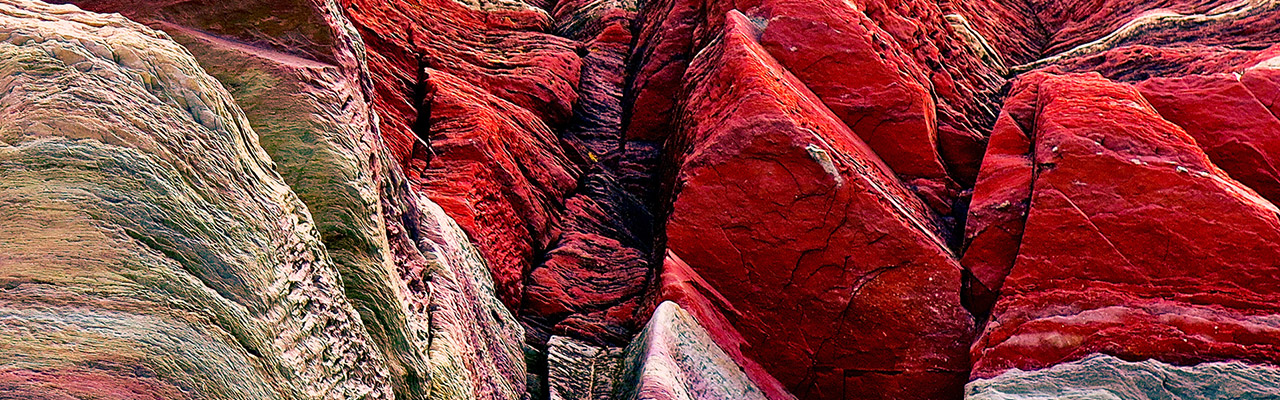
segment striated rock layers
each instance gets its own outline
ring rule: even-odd
[[[167,398],[389,398],[393,396],[387,366],[342,288],[338,272],[322,244],[307,208],[281,179],[240,109],[219,82],[205,73],[187,51],[164,35],[119,17],[24,1],[0,2],[3,31],[0,130],[3,172],[0,204],[8,221],[2,228],[4,329],[3,396],[46,398],[107,395]]]
[[[1021,180],[992,181],[1025,184],[1021,193],[1030,194],[1021,241],[983,335],[974,346],[974,376],[988,377],[1009,368],[1032,369],[1098,352],[1133,359],[1153,358],[1178,364],[1218,360],[1277,361],[1277,336],[1268,320],[1276,315],[1276,260],[1280,259],[1280,210],[1212,164],[1190,135],[1155,112],[1134,88],[1091,76],[1027,76],[1015,91],[1035,91],[1034,104],[1019,108],[1036,113],[1012,118],[1026,123],[1027,131],[1015,127],[997,131],[997,135],[1020,135],[1028,158]]]
[[[1108,2],[1047,4],[1038,15],[1049,33],[1049,50],[1042,59],[1014,68],[1019,71],[1039,69],[1016,78],[995,125],[974,191],[966,228],[964,263],[974,276],[967,298],[985,326],[971,350],[973,382],[967,393],[974,398],[1040,398],[1082,393],[1129,398],[1265,398],[1274,396],[1277,358],[1277,250],[1274,238],[1280,228],[1273,163],[1275,76],[1275,1],[1246,1],[1185,4]],[[1165,376],[1154,387],[1148,376]]]
[[[469,399],[812,399],[1277,398],[1280,387],[1280,2],[1273,0],[249,0],[236,1],[0,0],[0,398]]]
[[[5,181],[10,215],[23,222],[7,226],[3,267],[16,311],[62,303],[68,309],[29,319],[42,325],[8,324],[40,336],[5,335],[23,340],[18,362],[6,363],[5,396],[87,396],[96,393],[154,393],[163,398],[463,397],[524,398],[525,382],[521,328],[496,298],[485,264],[455,224],[428,200],[415,198],[383,152],[367,97],[361,49],[336,9],[321,3],[295,5],[303,19],[286,26],[333,29],[312,44],[328,53],[293,53],[286,47],[256,47],[245,44],[261,33],[138,6],[127,10],[165,30],[196,51],[190,54],[163,34],[124,20],[30,2],[5,3],[6,82],[5,144],[12,154]],[[65,204],[43,211],[22,204]]]

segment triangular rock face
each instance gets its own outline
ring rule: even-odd
[[[668,301],[657,306],[648,325],[626,349],[621,367],[621,381],[613,399],[687,400],[767,400],[766,396],[740,368],[732,357],[724,352],[695,317],[675,303]]]
[[[753,0],[741,1],[674,0],[650,2],[640,15],[641,23],[633,57],[635,65],[627,137],[642,141],[662,140],[676,130],[675,112],[684,93],[679,90],[691,60],[719,35],[726,13],[734,9],[760,25],[762,47],[783,67],[791,71],[834,115],[867,143],[898,176],[934,210],[949,215],[957,198],[962,196],[958,182],[973,182],[981,156],[983,141],[997,110],[985,101],[995,99],[1003,80],[997,73],[1004,68],[999,60],[985,60],[965,43],[966,39],[990,56],[995,50],[953,9],[959,5],[920,1],[827,1]],[[1004,6],[991,4],[993,12],[1018,14]],[[965,31],[968,39],[957,38],[956,29]]]
[[[777,15],[765,21],[760,40],[761,44],[780,64],[798,77],[833,113],[865,142],[891,169],[905,179],[919,184],[927,197],[944,209],[949,207],[955,187],[938,152],[936,106],[930,92],[922,83],[928,84],[924,74],[889,36],[862,12],[849,3],[841,1],[771,1],[761,7]]]
[[[1023,193],[1031,196],[1018,252],[984,331],[973,349],[974,377],[992,377],[1011,368],[1036,369],[1102,352],[1128,359],[1155,359],[1180,364],[1219,360],[1246,360],[1263,364],[1280,361],[1280,332],[1272,320],[1280,310],[1280,213],[1274,205],[1215,166],[1186,131],[1162,118],[1133,87],[1108,81],[1096,75],[1035,75],[1025,78],[1014,97],[1030,101],[1035,110],[1025,132],[1030,141],[1028,156],[1034,162],[1028,191],[1025,179],[1002,180],[984,176],[976,193]],[[1028,110],[1015,101],[1010,116]],[[996,132],[1012,137],[1019,133],[1009,130]]]
[[[746,340],[743,354],[759,363],[798,396],[809,398],[870,398],[886,392],[902,398],[936,398],[961,385],[967,375],[965,357],[972,321],[960,304],[960,268],[935,232],[926,207],[900,184],[874,154],[813,95],[756,43],[757,27],[738,12],[730,12],[722,36],[695,59],[686,75],[688,98],[682,107],[680,129],[668,144],[673,201],[667,226],[667,247],[676,252],[738,311],[726,316]]]

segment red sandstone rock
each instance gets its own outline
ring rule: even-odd
[[[538,118],[553,125],[563,122],[571,115],[581,66],[573,42],[541,32],[551,24],[549,16],[543,11],[518,2],[497,2],[469,7],[455,0],[429,0],[413,4],[397,2],[358,0],[343,0],[346,13],[366,41],[369,51],[369,68],[373,74],[376,91],[375,105],[382,117],[382,132],[397,159],[404,162],[413,157],[416,140],[428,140],[423,132],[414,133],[414,122],[419,118],[417,86],[422,80],[421,70],[431,68],[449,73],[464,81],[529,110]]]
[[[948,210],[955,186],[949,177],[939,155],[936,134],[935,106],[930,90],[920,84],[924,74],[908,58],[889,35],[849,2],[839,1],[776,0],[768,2],[762,7],[780,14],[766,21],[760,40],[765,49],[809,88],[824,104],[868,145],[897,174],[913,184],[918,179],[925,198],[934,202],[937,209]]]
[[[1276,23],[1280,18],[1276,11],[1278,5],[1272,2],[1260,2],[1220,0],[1210,1],[1159,0],[1051,1],[1037,0],[1038,17],[1051,36],[1043,54],[1053,55],[1069,51],[1074,48],[1087,47],[1110,36],[1120,41],[1152,45],[1192,41],[1205,45],[1218,46],[1230,44],[1239,45],[1271,45],[1280,30]]]
[[[514,310],[520,301],[522,282],[532,263],[535,249],[545,248],[563,200],[576,184],[577,169],[549,126],[565,122],[571,116],[582,66],[573,41],[540,32],[550,27],[551,19],[544,11],[516,1],[469,4],[452,0],[432,0],[419,4],[379,1],[343,0],[347,15],[366,40],[375,92],[374,104],[382,119],[381,133],[394,157],[406,168],[406,174],[468,232],[488,261],[503,301]]]
[[[995,105],[1000,87],[1005,81],[999,74],[1007,67],[1002,56],[993,49],[984,48],[985,37],[978,31],[977,43],[969,43],[975,38],[967,38],[954,22],[949,22],[948,18],[954,19],[1003,21],[995,16],[1019,15],[1016,11],[1007,10],[1005,6],[975,7],[978,11],[950,7],[944,2],[920,0],[865,0],[857,2],[866,14],[891,36],[925,75],[920,84],[930,88],[936,98],[939,129],[938,134],[939,152],[957,181],[968,183],[975,180],[987,131],[999,110]]]
[[[515,308],[521,296],[524,275],[529,271],[535,249],[545,248],[551,237],[556,212],[575,185],[578,171],[559,148],[555,135],[532,113],[445,72],[432,70],[425,81],[430,117],[429,128],[432,133],[430,152],[412,160],[405,172],[416,189],[425,193],[461,225],[476,242],[493,273],[500,297],[510,307]]]
[[[933,209],[947,215],[959,193],[954,181],[971,182],[976,176],[987,126],[997,113],[991,105],[1003,80],[997,73],[1003,63],[994,61],[997,54],[975,31],[950,22],[936,3],[920,1],[892,5],[874,1],[842,2],[805,2],[781,0],[712,1],[706,0],[672,0],[651,3],[640,13],[641,29],[632,62],[635,69],[626,137],[641,140],[661,139],[673,131],[671,118],[679,90],[679,82],[691,57],[705,47],[720,29],[725,13],[736,8],[761,23],[764,34],[761,40],[772,55],[817,94],[819,98],[870,145]],[[949,10],[951,20],[964,21],[958,10]]]
[[[1280,47],[1258,51],[1244,50],[1224,47],[1192,45],[1166,46],[1133,45],[1116,47],[1099,53],[1060,61],[1044,70],[1048,72],[1063,73],[1096,72],[1111,80],[1130,82],[1140,81],[1155,77],[1175,77],[1180,76],[1238,72],[1243,69],[1256,64],[1263,59],[1280,55]]]
[[[1257,100],[1269,110],[1274,116],[1280,116],[1280,54],[1273,55],[1275,56],[1244,71],[1240,79],[1243,84],[1247,87]]]
[[[956,32],[959,39],[976,50],[981,49],[978,56],[989,64],[993,64],[1006,71],[1010,67],[1032,61],[1041,56],[1043,43],[1048,41],[1044,28],[1036,15],[1036,8],[1029,2],[1014,2],[999,0],[968,0],[960,1],[940,2],[944,17]]]
[[[585,175],[578,191],[566,201],[563,225],[544,256],[545,260],[528,274],[528,284],[519,314],[542,344],[551,334],[568,335],[595,343],[618,345],[626,344],[643,322],[634,319],[649,279],[653,239],[653,218],[640,201],[628,194],[610,173],[602,169],[596,169]]]
[[[727,318],[745,339],[743,354],[759,363],[800,398],[935,398],[956,395],[966,376],[964,350],[973,321],[960,305],[960,268],[936,233],[926,207],[900,184],[885,165],[798,80],[779,65],[756,41],[757,27],[740,13],[730,12],[724,34],[695,59],[685,77],[687,97],[680,113],[681,128],[667,146],[674,199],[667,225],[668,247],[678,253],[738,311]]]
[[[1133,88],[1091,75],[1044,76],[1019,90],[1035,90],[1030,155],[1035,162],[1030,194],[1030,207],[1015,261],[985,331],[972,349],[973,377],[991,377],[1009,368],[1036,369],[1100,352],[1128,359],[1153,359],[1182,364],[1216,360],[1244,360],[1257,363],[1274,363],[1280,360],[1280,330],[1264,321],[1280,311],[1280,209],[1214,166],[1190,135],[1155,112]],[[1009,189],[982,187],[1005,185],[1007,181],[985,178],[976,191]]]
[[[674,94],[680,92],[681,79],[694,52],[694,31],[697,27],[696,21],[702,14],[702,2],[698,0],[656,0],[646,2],[638,15],[638,35],[630,60],[633,69],[629,95],[626,99],[625,135],[628,140],[654,141],[661,142],[673,129],[672,118],[677,106],[677,99]]]
[[[971,310],[982,316],[990,310],[1001,287],[1017,257],[1031,195],[1034,170],[1031,150],[1032,142],[1029,134],[1033,129],[1038,83],[1043,75],[1035,75],[1018,80],[1012,95],[1004,100],[1004,108],[994,128],[972,197],[966,222],[963,263],[976,281],[969,283],[967,294]]]
[[[1145,81],[1136,86],[1140,92],[1164,118],[1184,129],[1199,145],[1215,164],[1236,180],[1252,188],[1273,202],[1280,202],[1280,158],[1280,122],[1236,76],[1223,74],[1211,75],[1197,75],[1175,78],[1158,78]]]

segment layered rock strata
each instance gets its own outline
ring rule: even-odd
[[[1277,396],[1280,199],[1280,45],[1280,4],[1272,0],[851,0],[513,0],[63,1],[101,14],[26,0],[0,1],[0,240],[0,343],[0,398],[772,399],[1269,398]]]
[[[1034,102],[1010,108],[1010,127],[996,130],[1000,141],[1021,146],[1002,146],[1008,160],[1021,149],[1026,161],[1006,163],[1007,179],[985,179],[977,186],[998,185],[989,192],[1005,194],[1011,213],[1026,209],[1016,253],[1007,268],[990,320],[973,349],[974,376],[986,378],[1012,368],[1037,369],[1100,352],[1128,359],[1154,359],[1181,364],[1222,360],[1243,360],[1258,363],[1276,363],[1277,336],[1272,322],[1277,285],[1272,274],[1278,254],[1272,236],[1280,235],[1280,215],[1274,205],[1215,166],[1187,132],[1161,117],[1135,88],[1089,75],[1036,75],[1023,78],[1014,97]]]
[[[189,52],[163,34],[120,17],[89,13],[70,7],[23,1],[0,2],[3,104],[0,139],[4,161],[0,206],[9,221],[1,228],[4,318],[6,396],[91,396],[107,393],[146,393],[175,398],[391,398],[393,394],[386,363],[350,302],[308,210],[278,174],[240,108],[218,81],[206,74]]]

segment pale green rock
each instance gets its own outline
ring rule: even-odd
[[[611,400],[620,377],[624,352],[624,348],[593,345],[584,341],[562,336],[552,336],[548,342],[548,388],[550,400]]]
[[[188,51],[161,33],[119,17],[25,0],[0,0],[0,218],[0,331],[0,380],[18,383],[17,394],[59,393],[138,386],[180,397],[254,399],[336,399],[392,397],[387,368],[342,289],[342,283],[305,206],[282,180],[244,115],[220,83],[205,73]]]
[[[626,349],[626,356],[623,366],[623,375],[615,398],[630,400],[766,400],[765,396],[732,358],[717,345],[695,318],[674,302],[667,301],[659,305],[645,328]]]
[[[1207,363],[1190,366],[1176,366],[1153,360],[1131,362],[1107,355],[1094,355],[1078,361],[1059,364],[1047,369],[1032,371],[1011,370],[993,378],[976,380],[966,385],[966,399],[973,400],[1175,400],[1280,399],[1280,369],[1269,366],[1244,364],[1240,362],[1220,363]]]

